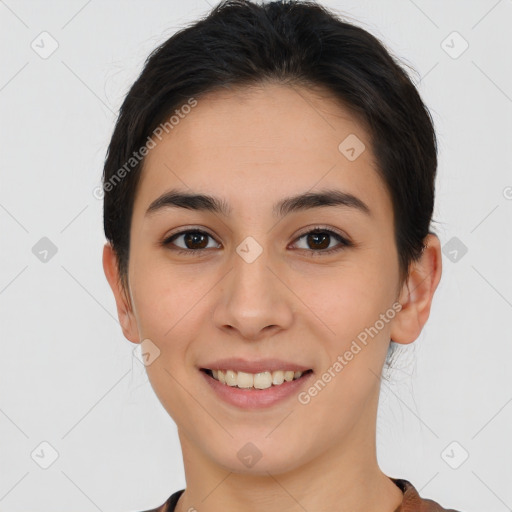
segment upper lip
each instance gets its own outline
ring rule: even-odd
[[[260,373],[266,371],[275,371],[279,370],[288,371],[299,371],[303,372],[312,368],[295,363],[278,359],[268,359],[248,360],[241,358],[226,358],[206,363],[199,368],[214,370],[229,370],[240,371],[248,373]]]

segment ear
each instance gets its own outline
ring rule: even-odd
[[[439,239],[435,234],[431,233],[425,238],[425,247],[419,260],[411,264],[408,277],[400,293],[399,301],[402,305],[402,308],[393,319],[391,327],[391,340],[397,343],[406,344],[414,342],[419,336],[429,316],[434,293],[440,280],[442,272],[442,262],[441,247]]]
[[[118,316],[124,336],[130,341],[134,343],[140,343],[140,338],[137,327],[137,324],[129,296],[129,291],[124,288],[121,282],[119,273],[117,255],[108,241],[104,246],[103,251],[103,267],[105,275],[114,295],[116,303]]]

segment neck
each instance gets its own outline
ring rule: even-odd
[[[233,512],[241,510],[248,512],[274,511],[285,512],[300,512],[318,510],[329,512],[395,512],[402,502],[403,493],[379,468],[376,457],[375,426],[377,400],[353,426],[348,434],[336,444],[329,446],[322,452],[287,471],[262,470],[261,460],[258,464],[259,473],[236,473],[221,466],[202,451],[182,430],[178,429],[182,449],[187,486],[176,507],[176,512]]]

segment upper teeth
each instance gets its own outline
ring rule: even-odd
[[[279,385],[286,381],[291,381],[300,377],[304,373],[300,371],[284,371],[280,370],[271,372],[267,371],[253,374],[240,371],[238,372],[231,370],[212,370],[213,377],[223,383],[233,387],[237,386],[240,388],[249,388],[253,387],[259,389],[264,389],[268,388],[272,385]]]

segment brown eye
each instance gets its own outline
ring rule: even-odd
[[[298,248],[307,252],[312,256],[330,254],[341,250],[344,248],[353,246],[352,242],[332,230],[317,227],[299,236],[296,240],[305,240],[305,247]],[[191,255],[200,255],[205,249],[214,248],[216,246],[209,246],[209,239],[214,240],[211,234],[204,231],[196,229],[192,230],[188,229],[174,234],[164,240],[162,245],[180,254]],[[219,248],[220,244],[216,247]]]
[[[181,253],[191,253],[198,252],[211,247],[208,247],[209,238],[213,240],[213,237],[207,232],[199,230],[188,230],[174,234],[163,241],[163,246],[169,246],[176,245],[178,249],[170,248]],[[174,241],[181,240],[181,245],[177,245]]]
[[[305,247],[299,247],[299,249],[314,253],[327,254],[339,251],[345,247],[349,247],[353,244],[334,231],[318,227],[301,235],[297,240],[305,239]],[[338,241],[338,245],[331,246],[333,239]]]

